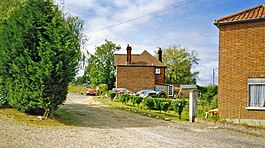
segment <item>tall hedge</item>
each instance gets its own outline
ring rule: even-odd
[[[79,60],[81,59],[81,54],[80,47],[82,39],[82,35],[81,32],[83,23],[77,18],[63,13],[53,2],[52,0],[26,0],[26,2],[19,6],[10,16],[10,17],[0,24],[0,56],[0,77],[1,75],[4,90],[9,105],[24,112],[42,114],[46,117],[53,114],[53,111],[66,100],[67,90],[68,83],[72,80],[76,73]]]

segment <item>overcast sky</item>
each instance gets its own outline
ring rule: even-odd
[[[200,72],[198,79],[198,85],[207,85],[212,84],[213,70],[218,68],[218,28],[213,25],[216,19],[262,4],[265,4],[264,0],[55,0],[59,3],[63,3],[64,11],[69,13],[74,16],[77,16],[84,21],[84,33],[88,39],[83,50],[89,51],[91,53],[95,53],[95,46],[99,46],[104,43],[105,39],[109,40],[121,46],[123,48],[118,53],[126,53],[126,48],[127,44],[132,45],[132,54],[139,54],[145,50],[146,50],[153,54],[157,47],[166,48],[175,45],[180,45],[190,50],[195,50],[198,54],[200,60],[198,65],[195,66],[193,70]],[[216,74],[214,83],[217,84],[217,74]]]

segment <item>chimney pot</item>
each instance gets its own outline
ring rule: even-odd
[[[132,64],[131,54],[131,50],[132,50],[131,46],[128,44],[126,49],[127,51],[127,59],[126,64]]]
[[[162,62],[162,49],[160,48],[159,47],[158,52],[159,61]]]

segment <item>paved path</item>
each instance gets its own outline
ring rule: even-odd
[[[253,132],[241,130],[240,132],[208,124],[170,121],[170,122],[158,120],[133,113],[125,112],[110,108],[94,100],[93,97],[89,97],[75,94],[69,94],[66,102],[63,108],[79,116],[80,126],[50,127],[37,127],[29,126],[17,123],[7,118],[0,118],[0,147],[62,147],[66,148],[70,147],[74,148],[79,147],[138,147],[136,148],[142,147],[146,148],[155,147],[167,147],[171,148],[182,147],[248,147],[265,147],[265,132],[253,129]]]

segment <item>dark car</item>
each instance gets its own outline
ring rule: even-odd
[[[86,93],[86,95],[95,95],[96,94],[96,90],[91,88],[87,88]]]

